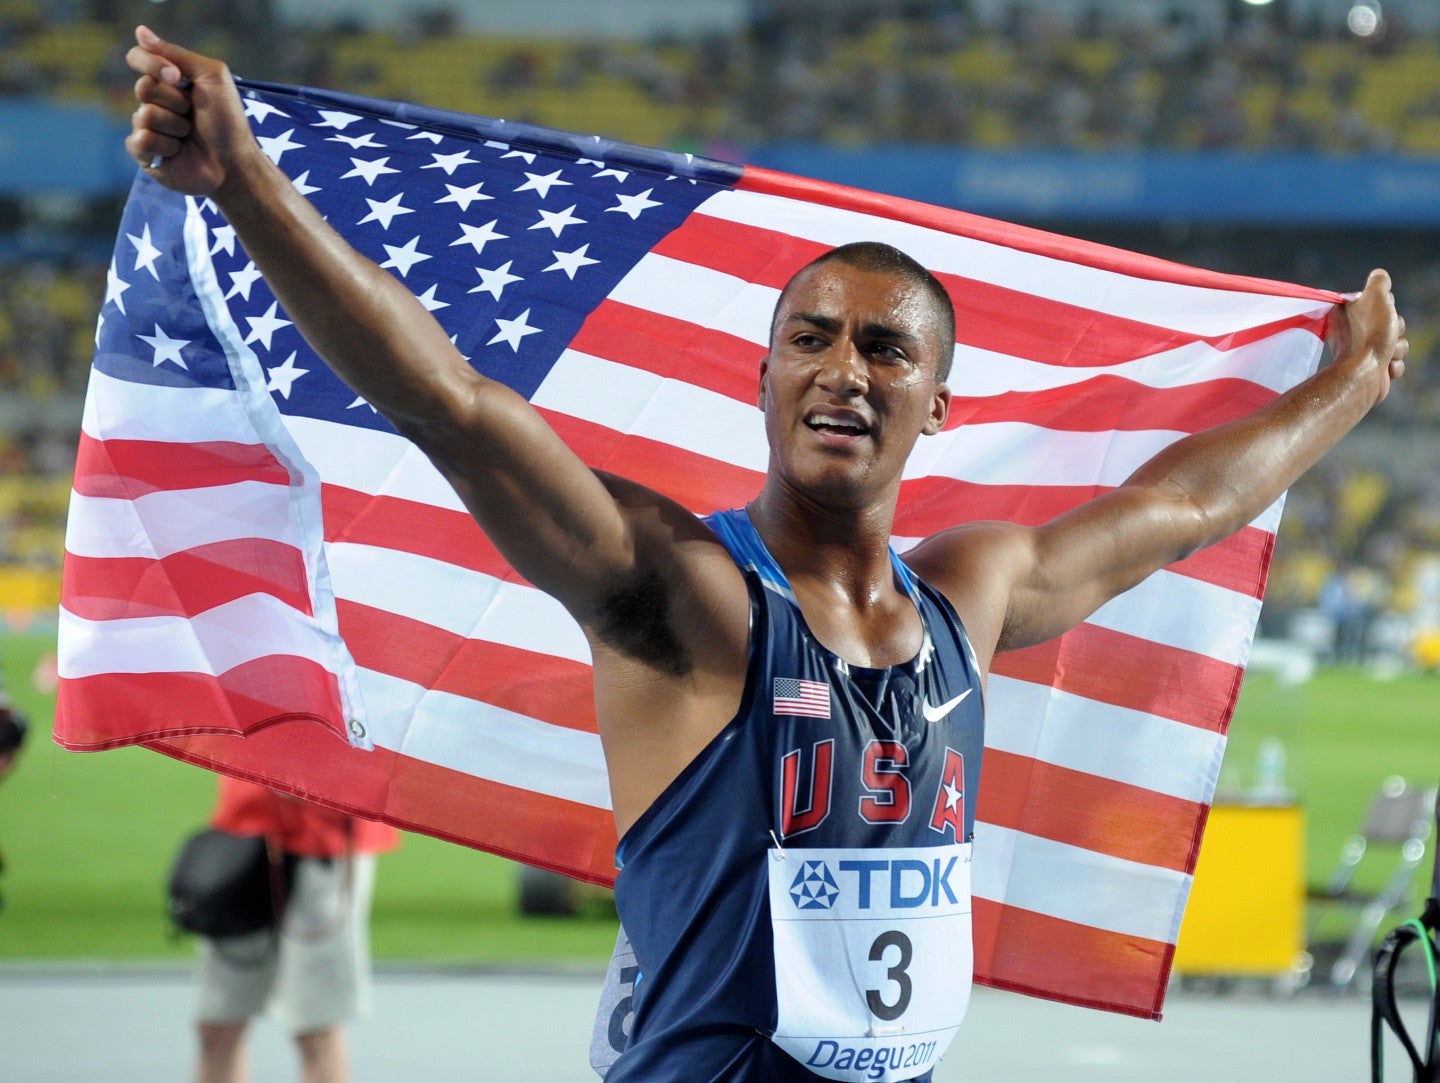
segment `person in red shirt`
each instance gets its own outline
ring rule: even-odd
[[[368,997],[370,963],[368,931],[376,854],[394,848],[398,834],[392,826],[361,819],[251,783],[220,775],[218,799],[210,825],[233,834],[266,837],[273,850],[297,856],[294,876],[279,927],[222,939],[199,939],[198,1083],[241,1083],[249,1077],[245,1040],[250,1021],[267,1008],[295,1035],[304,1083],[345,1083],[350,1077],[343,1025],[364,1010]]]

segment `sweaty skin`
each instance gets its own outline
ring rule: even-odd
[[[214,199],[298,328],[327,363],[431,458],[502,553],[528,580],[556,597],[582,626],[593,650],[595,693],[618,830],[622,833],[735,713],[744,682],[748,637],[748,596],[739,571],[710,531],[684,508],[638,484],[585,467],[520,396],[471,370],[432,317],[396,279],[353,251],[258,148],[226,65],[166,42],[141,26],[127,61],[139,75],[128,152],[162,185]],[[951,395],[940,374],[949,354],[935,300],[907,276],[833,260],[805,270],[783,293],[759,382],[772,463],[750,517],[790,580],[808,625],[827,647],[854,664],[877,667],[909,659],[920,644],[920,618],[893,582],[887,552],[903,464],[917,439],[941,429]],[[1116,489],[1040,527],[982,522],[937,533],[906,554],[912,569],[946,595],[963,619],[984,672],[996,653],[1053,638],[1161,567],[1235,532],[1258,515],[1380,401],[1403,371],[1408,346],[1384,270],[1332,318],[1330,365],[1249,417],[1176,442]]]

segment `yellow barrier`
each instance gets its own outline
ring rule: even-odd
[[[1211,810],[1189,900],[1176,949],[1174,968],[1178,974],[1202,976],[1281,976],[1293,971],[1305,951],[1304,820],[1302,808],[1294,805],[1214,805]]]
[[[60,603],[60,578],[59,573],[18,567],[0,566],[0,611],[9,612],[17,610],[45,610],[53,613]]]

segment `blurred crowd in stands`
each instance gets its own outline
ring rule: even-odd
[[[981,21],[957,0],[879,0],[870,4],[770,0],[744,33],[653,41],[481,39],[439,9],[416,15],[401,29],[368,27],[359,19],[306,30],[280,27],[267,0],[63,0],[0,0],[0,95],[104,102],[128,114],[131,78],[123,63],[124,44],[135,21],[156,21],[168,35],[225,56],[241,74],[521,119],[734,158],[759,141],[794,139],[862,145],[896,140],[988,147],[1306,150],[1440,154],[1440,39],[1410,32],[1395,18],[1368,39],[1320,21],[1281,21],[1271,10],[1238,5],[1219,31],[1175,4],[1169,17],[1118,23],[1115,16],[1059,19],[1044,4],[1012,5],[1005,20]],[[1440,671],[1440,480],[1433,471],[1383,471],[1339,455],[1294,489],[1284,523],[1262,626],[1264,635],[1316,627],[1316,651],[1336,661],[1363,663],[1375,655],[1404,654]],[[0,264],[0,397],[39,403],[80,400],[86,376],[106,267],[79,258]],[[0,564],[57,567],[78,422],[56,425],[30,409],[0,413]],[[1440,433],[1440,264],[1432,238],[1398,237],[1394,273],[1413,344],[1409,377],[1367,425],[1393,432],[1399,448],[1411,433]],[[1266,265],[1238,234],[1229,246],[1171,244],[1162,254],[1208,267],[1342,288],[1363,279],[1364,270],[1340,265],[1344,238],[1290,235],[1260,242]]]

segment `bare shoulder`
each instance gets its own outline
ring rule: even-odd
[[[664,676],[682,678],[716,660],[716,656],[733,656],[742,668],[748,639],[749,599],[743,576],[714,532],[697,516],[677,503],[631,480],[601,472],[599,476],[628,522],[634,555],[631,567],[611,585],[587,626],[587,632],[606,647]]]
[[[904,555],[907,563],[923,580],[946,596],[959,614],[979,658],[982,669],[987,671],[1004,629],[1013,589],[1033,568],[1035,531],[1031,528],[1001,521],[982,521],[953,528],[931,535]]]
[[[597,716],[606,757],[616,825],[622,833],[734,716],[743,694],[749,645],[750,599],[744,576],[710,527],[686,509],[631,481],[602,474],[601,479],[631,522],[635,551],[634,571],[618,580],[584,628],[592,646]]]

